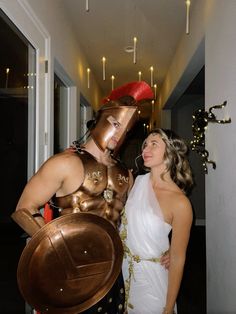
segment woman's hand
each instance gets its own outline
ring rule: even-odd
[[[166,251],[166,253],[165,251],[161,257],[160,264],[166,268],[168,271],[170,264],[170,257],[169,250]]]

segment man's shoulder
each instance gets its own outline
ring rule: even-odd
[[[81,164],[82,163],[80,157],[78,153],[70,151],[64,151],[59,153],[58,153],[52,156],[48,159],[48,163],[58,165],[63,164],[64,166],[74,164],[74,163],[79,164],[77,163]]]

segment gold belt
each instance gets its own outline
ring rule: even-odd
[[[129,298],[130,288],[132,275],[134,278],[134,262],[138,263],[142,261],[147,261],[152,262],[159,263],[161,259],[161,257],[145,259],[146,258],[142,258],[138,255],[133,255],[130,250],[128,246],[126,245],[127,233],[127,217],[126,217],[124,209],[123,208],[122,215],[122,221],[123,229],[120,233],[120,236],[123,244],[124,254],[124,258],[128,258],[129,256],[129,262],[128,260],[129,268],[128,266],[129,275],[128,279],[125,280],[125,310],[128,307],[132,309],[134,308],[132,304],[128,302]]]
[[[128,279],[125,280],[125,310],[128,307],[132,309],[134,308],[132,304],[130,303],[129,302],[129,297],[131,281],[132,275],[135,281],[134,272],[134,262],[138,263],[142,261],[146,261],[158,263],[160,262],[161,258],[152,258],[148,259],[140,258],[140,256],[136,255],[132,255],[129,248],[125,245],[129,252],[129,254],[125,249],[125,253],[127,253],[126,257],[127,259],[127,254],[129,258],[128,265],[129,263],[128,272],[129,270],[129,275]]]

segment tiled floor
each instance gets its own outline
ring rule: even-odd
[[[189,244],[185,269],[184,275],[178,300],[178,314],[206,314],[206,287],[205,282],[206,278],[205,265],[205,227],[193,227]],[[1,253],[0,264],[0,314],[25,314],[25,309],[24,301],[21,296],[18,289],[16,279],[16,270],[20,255],[24,247],[25,240],[21,237],[22,231],[10,223],[9,225],[0,226],[0,249]]]

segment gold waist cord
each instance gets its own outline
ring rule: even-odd
[[[126,244],[127,234],[127,219],[125,214],[125,210],[123,208],[122,215],[122,221],[123,229],[120,233],[120,236],[123,244],[124,254],[124,258],[129,258],[128,264],[129,264],[128,270],[129,274],[129,278],[125,280],[125,310],[127,310],[127,307],[133,309],[133,305],[129,302],[129,297],[131,281],[132,275],[135,280],[134,275],[134,262],[138,263],[142,261],[147,261],[152,262],[159,263],[161,259],[160,257],[147,259],[141,258],[137,255],[133,255],[130,250]]]
[[[129,297],[131,281],[132,275],[135,281],[134,272],[134,264],[135,262],[138,263],[142,261],[147,261],[151,262],[158,263],[160,262],[161,258],[155,258],[145,259],[141,258],[137,255],[133,255],[131,254],[129,249],[127,246],[127,248],[129,251],[129,253],[127,254],[129,257],[129,262],[128,260],[129,268],[128,266],[129,275],[128,279],[125,280],[125,307],[126,311],[128,306],[130,308],[132,309],[134,308],[132,304],[129,301]]]

